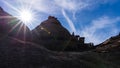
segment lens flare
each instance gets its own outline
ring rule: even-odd
[[[26,24],[31,22],[33,19],[33,13],[28,10],[23,10],[19,12],[19,14],[18,18],[23,22]]]
[[[14,0],[16,1],[15,5],[16,4],[15,6],[12,2],[13,1],[9,2],[4,0],[3,3],[9,7],[10,8],[9,12],[12,14],[9,16],[4,16],[0,17],[1,18],[8,18],[6,19],[10,18],[11,21],[8,23],[11,25],[13,25],[11,29],[10,28],[9,33],[14,31],[15,35],[15,36],[19,34],[21,30],[25,32],[20,33],[25,35],[23,36],[25,40],[27,31],[28,30],[26,26],[34,27],[33,26],[34,24],[32,23],[39,21],[37,20],[38,14],[34,9],[31,4],[25,4],[23,0]],[[32,4],[32,1],[31,2]]]

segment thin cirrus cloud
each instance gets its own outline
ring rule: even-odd
[[[73,17],[71,17],[75,19],[76,18],[75,15],[76,11],[77,11],[86,7],[88,4],[85,3],[80,0],[79,1],[81,2],[78,2],[78,0],[54,0],[56,5],[58,5],[61,9],[62,14],[67,21],[68,25],[69,25],[71,30],[73,30],[70,32],[75,32],[76,34],[76,29],[74,24],[72,20],[69,16],[70,15],[67,15],[66,11],[68,11],[72,13]]]
[[[5,0],[2,2],[7,2],[11,4],[13,6],[20,5],[25,6],[23,5],[28,5],[33,9],[39,12],[40,13],[44,13],[49,15],[53,15],[55,14],[60,15],[62,14],[65,18],[66,19],[69,26],[72,30],[72,31],[76,31],[75,26],[72,20],[72,19],[74,16],[74,20],[76,18],[75,13],[79,11],[79,12],[85,9],[89,9],[92,8],[101,3],[106,3],[112,0],[96,0],[98,1],[94,0],[11,0],[13,1],[9,0]],[[70,16],[68,15],[67,15],[66,11],[68,11],[72,13],[73,14],[73,17],[68,17]]]
[[[55,1],[55,5],[56,4],[62,8],[69,11],[76,11],[80,9],[85,8],[87,5],[88,7],[88,4],[81,0],[53,0]]]
[[[113,1],[111,0],[96,0],[98,1],[94,0],[54,0],[56,5],[57,5],[62,8],[61,9],[63,15],[67,21],[69,25],[72,30],[73,33],[74,31],[77,35],[77,31],[76,33],[77,29],[75,27],[74,23],[72,19],[72,18],[75,19],[76,19],[76,15],[75,17],[76,13],[77,12],[81,12],[83,10],[88,10],[93,9],[99,6],[100,4],[113,3]],[[73,17],[69,17],[69,15],[67,15],[66,11],[68,11],[72,13]]]
[[[62,13],[65,18],[66,19],[68,23],[71,28],[72,32],[76,32],[76,31],[75,27],[73,23],[68,16],[65,11],[66,10],[62,10]]]
[[[119,30],[115,28],[115,24],[120,22],[120,17],[112,18],[111,18],[107,16],[103,16],[99,18],[92,21],[91,23],[92,24],[86,27],[85,26],[85,30],[84,28],[81,34],[81,35],[86,37],[87,38],[87,42],[95,42],[93,43],[97,44],[101,42],[105,40],[103,40],[105,34],[106,36],[107,34],[108,33],[104,34],[100,33],[101,32],[95,33],[101,29],[103,29],[107,28],[110,32],[108,32],[112,34],[113,33],[117,33],[118,31]]]

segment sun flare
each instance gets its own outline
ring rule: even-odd
[[[27,10],[23,10],[19,12],[19,19],[26,24],[31,22],[33,19],[33,13],[31,11]]]
[[[19,21],[17,22],[18,24],[21,23],[23,24],[20,26],[24,26],[22,25],[24,24],[30,28],[31,29],[33,29],[35,25],[38,25],[35,23],[40,21],[41,20],[37,18],[39,17],[38,11],[36,11],[36,10],[32,5],[33,1],[30,2],[30,4],[25,4],[27,3],[23,2],[27,0],[14,0],[16,1],[16,5],[15,5],[11,2],[9,3],[8,1],[4,0],[3,2],[8,6],[10,7],[10,11],[11,15],[13,15],[15,19],[15,21]],[[21,27],[19,28],[21,29]]]

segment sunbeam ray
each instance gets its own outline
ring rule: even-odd
[[[0,16],[0,19],[4,19],[11,18],[11,19],[16,17],[10,16]]]
[[[4,3],[15,11],[19,12],[19,10],[7,2],[5,0]]]
[[[18,35],[21,30],[22,29],[24,25],[21,23],[20,27],[18,28],[17,35]],[[19,22],[21,22],[20,20]]]
[[[21,24],[20,21],[10,29],[9,33],[13,31],[15,28]]]

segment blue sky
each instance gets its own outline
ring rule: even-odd
[[[26,8],[27,10],[30,5],[30,9],[28,10],[32,10],[32,11],[35,15],[35,19],[31,24],[27,24],[30,29],[32,29],[36,27],[38,25],[43,21],[46,20],[49,15],[51,15],[57,17],[60,21],[63,26],[68,29],[71,33],[74,32],[79,35],[85,37],[86,37],[86,42],[95,42],[93,43],[98,44],[102,42],[112,36],[117,35],[120,31],[120,0],[0,0],[0,6],[6,11],[14,16],[16,16],[18,14],[15,9],[21,10],[24,6],[25,10]]]

